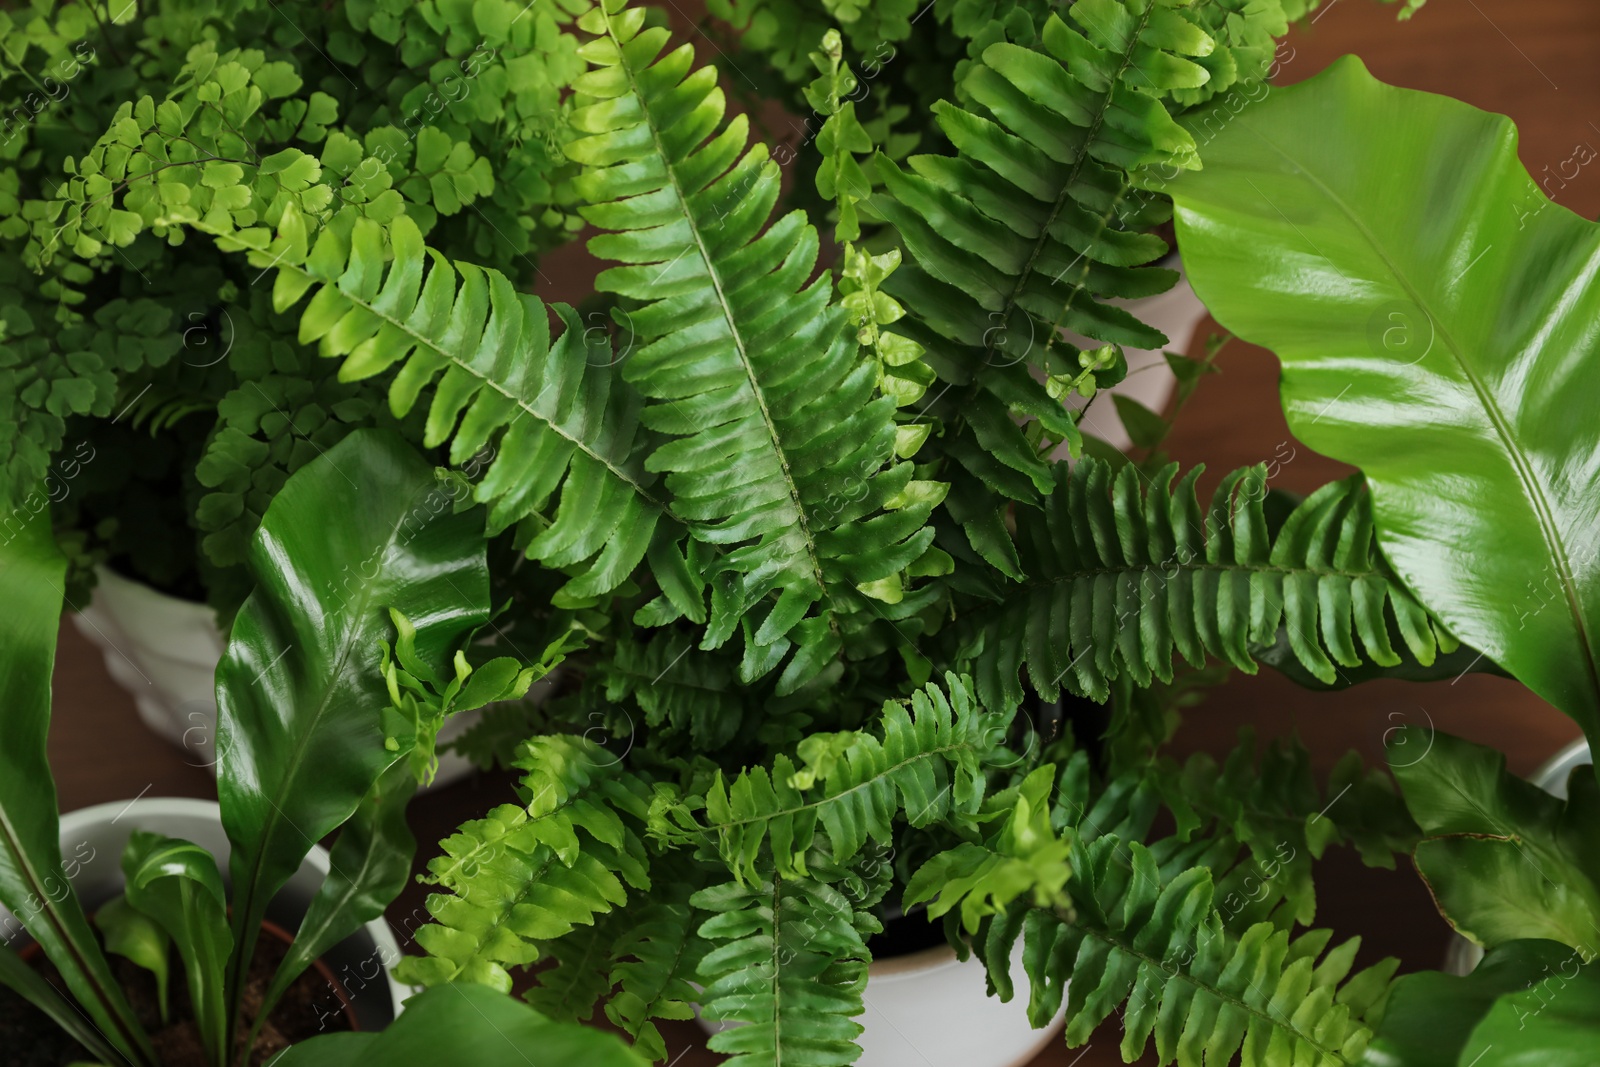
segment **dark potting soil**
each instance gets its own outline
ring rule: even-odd
[[[169,980],[169,1026],[161,1026],[154,976],[125,959],[111,955],[113,974],[127,995],[136,1016],[150,1035],[162,1067],[208,1067],[193,1015],[182,965],[174,952]],[[259,1067],[286,1046],[326,1033],[352,1029],[338,993],[330,985],[330,980],[313,966],[291,985],[263,1026],[251,1058],[252,1067]],[[66,1067],[75,1062],[92,1062],[92,1057],[44,1013],[6,987],[0,986],[0,1067]],[[237,1040],[241,1047],[258,1013],[263,996],[288,947],[283,940],[265,931],[258,944],[243,994],[242,1019]],[[34,966],[60,992],[67,993],[60,974],[48,961],[34,960]]]

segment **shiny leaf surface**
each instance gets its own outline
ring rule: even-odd
[[[172,939],[183,962],[192,1007],[201,1042],[214,1065],[225,1063],[226,1015],[224,989],[228,960],[234,939],[228,928],[227,898],[216,863],[210,853],[195,843],[136,830],[131,836],[122,858],[127,902],[159,924]]]
[[[289,985],[319,957],[365,923],[380,916],[405,885],[417,847],[405,819],[406,806],[418,787],[408,761],[399,761],[385,772],[345,825],[330,854],[330,871],[310,906],[264,1000],[263,1016],[275,1005]],[[399,961],[385,959],[378,962],[389,968]]]
[[[487,617],[487,579],[480,509],[454,514],[430,467],[396,436],[361,430],[294,474],[268,510],[251,548],[250,565],[259,585],[237,617],[217,677],[222,818],[232,845],[233,928],[238,946],[230,988],[230,1012],[236,1015],[241,979],[268,901],[293,873],[314,843],[348,820],[385,770],[404,755],[411,739],[392,713],[379,669],[381,640],[391,636],[388,608],[401,610],[415,623],[417,648],[429,661],[440,660]]]
[[[471,1064],[478,1067],[584,1067],[646,1067],[648,1062],[611,1034],[575,1024],[552,1021],[518,1000],[480,985],[456,984],[435,987],[408,1001],[404,1012],[381,1034],[332,1034],[296,1045],[274,1062],[274,1067],[431,1067],[448,1063]]]
[[[1372,488],[1380,546],[1403,581],[1454,633],[1579,721],[1592,739],[1600,734],[1600,553],[1600,425],[1594,418],[1594,397],[1600,393],[1599,227],[1548,201],[1519,162],[1513,123],[1451,99],[1385,86],[1349,57],[1315,79],[1280,90],[1221,125],[1201,148],[1206,167],[1165,184],[1176,200],[1178,236],[1195,289],[1227,329],[1274,350],[1283,362],[1282,395],[1291,428],[1309,447],[1362,468]]]
[[[1408,726],[1391,738],[1390,763],[1411,813],[1426,835],[1414,851],[1415,864],[1444,916],[1458,932],[1488,949],[1518,939],[1550,939],[1583,951],[1588,959],[1600,952],[1600,785],[1586,768],[1570,777],[1570,799],[1562,800],[1507,772],[1501,751]]]

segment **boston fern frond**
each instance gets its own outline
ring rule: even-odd
[[[1359,940],[1348,941],[1324,956],[1328,931],[1313,931],[1296,938],[1264,921],[1237,937],[1228,933],[1214,898],[1210,871],[1200,866],[1163,880],[1148,848],[1109,836],[1072,848],[1074,910],[1071,917],[1035,908],[1024,920],[1025,967],[1032,990],[1028,1013],[1037,1027],[1054,1018],[1066,994],[1068,1046],[1081,1045],[1117,1009],[1122,1007],[1123,1055],[1132,1062],[1154,1037],[1159,1063],[1190,1067],[1229,1062],[1237,1054],[1244,1065],[1291,1063],[1335,1067],[1358,1062],[1372,1032],[1364,1020],[1384,999],[1397,961],[1389,960],[1349,977]]]
[[[769,769],[755,766],[726,781],[719,770],[705,795],[703,823],[685,807],[658,802],[651,818],[652,831],[673,841],[711,833],[725,862],[743,882],[760,879],[759,865],[770,859],[780,877],[803,877],[820,828],[826,835],[825,853],[834,863],[848,863],[871,840],[888,845],[893,824],[902,813],[912,827],[975,813],[984,793],[983,767],[994,752],[1007,718],[988,714],[978,707],[965,680],[948,674],[943,689],[933,684],[916,691],[908,703],[886,702],[879,721],[882,735],[863,731],[811,735],[799,744],[800,767],[780,752]]]
[[[1186,57],[1209,53],[1212,40],[1179,13],[1176,0],[1080,0],[1068,10],[1077,30],[1054,15],[1043,25],[1039,52],[1006,42],[989,45],[962,85],[971,109],[940,103],[938,123],[957,151],[953,156],[914,156],[906,171],[880,158],[887,191],[871,202],[895,227],[916,263],[897,272],[885,286],[913,312],[893,328],[925,346],[929,360],[946,383],[951,417],[964,420],[964,436],[950,450],[970,473],[1010,499],[1033,501],[1050,490],[1050,474],[1034,443],[1017,428],[1013,416],[1033,417],[1056,439],[1075,439],[1076,427],[1055,396],[1091,364],[1061,338],[1063,328],[1104,343],[1157,349],[1167,338],[1107,301],[1162,293],[1177,280],[1174,272],[1146,265],[1164,255],[1167,245],[1148,230],[1171,212],[1159,199],[1129,190],[1127,171],[1148,166],[1191,167],[1197,162],[1193,139],[1166,112],[1159,91],[1204,84],[1208,74]],[[1060,382],[1055,393],[1027,373],[1031,362]]]
[[[1017,541],[1026,579],[1007,588],[994,608],[978,615],[965,644],[980,695],[987,707],[1017,707],[1023,696],[1020,667],[1037,693],[1051,701],[1063,690],[1104,701],[1111,681],[1126,672],[1141,686],[1171,679],[1175,653],[1197,667],[1213,656],[1253,674],[1258,654],[1276,643],[1281,626],[1296,660],[1313,676],[1332,683],[1341,667],[1401,664],[1397,643],[1424,666],[1457,644],[1385,570],[1375,544],[1369,495],[1358,477],[1327,485],[1298,505],[1274,537],[1264,513],[1265,469],[1258,466],[1229,473],[1202,511],[1195,488],[1201,468],[1193,469],[1174,485],[1176,463],[1163,468],[1148,486],[1131,463],[1118,470],[1088,458],[1072,468],[1057,466],[1057,481],[1043,512],[1019,510]]]
[[[436,921],[418,930],[415,941],[429,955],[404,959],[396,972],[406,981],[427,985],[464,980],[510,990],[509,965],[527,966],[541,958],[541,943],[559,939],[625,902],[628,886],[641,891],[650,889],[644,846],[631,824],[642,820],[646,808],[633,777],[620,769],[606,749],[584,739],[548,736],[528,741],[516,766],[527,772],[523,782],[526,804],[500,806],[483,819],[469,822],[442,844],[445,854],[432,860],[425,880],[445,890],[429,896],[426,906]]]
[[[701,575],[711,588],[711,612],[703,646],[718,648],[743,627],[745,681],[762,676],[787,659],[778,692],[790,693],[829,665],[843,648],[838,611],[855,609],[865,595],[893,603],[901,598],[900,575],[926,551],[934,535],[925,522],[939,495],[914,480],[910,464],[894,462],[894,399],[876,394],[876,361],[863,358],[827,275],[812,280],[819,248],[817,233],[799,211],[766,225],[780,188],[778,169],[761,145],[748,146],[748,123],[742,115],[724,124],[725,101],[712,67],[693,68],[693,50],[687,45],[663,54],[668,31],[644,26],[645,10],[606,0],[578,21],[595,38],[582,49],[594,68],[578,79],[573,125],[581,134],[567,149],[585,168],[580,180],[588,221],[609,232],[589,242],[596,256],[622,264],[601,274],[596,286],[632,301],[624,314],[639,344],[623,365],[623,376],[649,399],[644,424],[672,439],[650,454],[648,469],[663,471],[675,512],[689,524],[692,537],[721,551]]]
[[[694,905],[714,914],[699,932],[715,945],[702,960],[700,972],[707,985],[700,998],[708,1021],[743,1024],[712,1035],[708,1047],[729,1056],[728,1067],[771,1067],[782,1063],[799,1067],[825,1067],[853,1063],[861,1053],[854,1040],[864,1029],[855,1019],[863,1013],[868,964],[866,936],[880,929],[869,909],[874,900],[855,900],[820,877],[787,878],[772,873],[751,884],[733,882],[704,889],[693,897]]]
[[[571,307],[553,306],[566,328],[553,344],[545,304],[520,292],[500,272],[453,262],[423,244],[421,234],[405,215],[385,227],[365,217],[321,228],[310,248],[301,215],[287,210],[273,244],[251,256],[254,263],[278,269],[273,298],[280,309],[292,307],[310,290],[313,294],[300,313],[300,340],[318,343],[322,355],[343,357],[342,379],[360,379],[397,368],[390,390],[391,409],[407,413],[431,385],[424,443],[432,447],[449,441],[452,463],[463,464],[488,445],[496,451],[475,491],[489,506],[491,531],[529,520],[528,556],[576,575],[564,590],[573,599],[607,593],[626,579],[648,550],[665,510],[641,465],[644,446],[636,395],[614,375],[610,345],[585,329]],[[553,517],[541,513],[555,500]]]

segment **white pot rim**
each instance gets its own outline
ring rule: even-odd
[[[113,823],[137,807],[142,817],[158,822],[173,820],[203,819],[221,826],[220,805],[216,800],[187,797],[142,797],[113,801],[76,809],[61,816],[59,822],[59,835],[63,837],[80,835],[92,827]],[[361,928],[374,943],[380,958],[398,960],[401,956],[400,945],[382,916],[364,924]],[[397,1018],[404,1002],[414,991],[396,981],[387,965],[384,970],[393,1013]],[[308,865],[325,878],[330,872],[331,862],[328,850],[318,843],[312,847],[302,865]]]

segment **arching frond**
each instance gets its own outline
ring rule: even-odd
[[[742,627],[745,647],[742,675],[752,681],[787,660],[778,691],[789,692],[821,672],[843,648],[837,613],[871,597],[893,603],[901,597],[901,574],[923,554],[933,537],[925,522],[938,497],[913,482],[910,464],[895,461],[894,398],[877,395],[877,361],[863,358],[827,275],[815,276],[818,234],[798,211],[767,224],[779,191],[779,172],[762,145],[749,146],[745,117],[724,123],[725,102],[713,67],[695,68],[689,45],[666,52],[667,31],[644,27],[645,11],[605,0],[578,21],[595,38],[582,49],[594,68],[577,80],[578,104],[571,121],[582,134],[567,149],[583,166],[584,217],[607,233],[590,241],[591,252],[620,265],[603,272],[596,285],[634,302],[625,313],[639,344],[623,365],[624,376],[648,398],[644,423],[672,440],[651,453],[648,468],[664,472],[674,511],[689,523],[692,537],[720,550],[701,575],[711,588],[711,613],[703,647],[720,647]]]
[[[402,980],[427,985],[463,980],[510,990],[509,965],[526,966],[541,958],[541,943],[559,939],[625,902],[628,888],[649,890],[645,848],[630,823],[644,816],[644,804],[631,777],[619,769],[610,753],[587,740],[549,736],[528,741],[516,766],[527,772],[521,785],[528,799],[524,805],[501,805],[485,818],[468,822],[442,844],[445,853],[431,861],[425,880],[444,890],[429,896],[426,906],[436,922],[418,929],[415,942],[429,955],[405,958],[397,972]]]
[[[849,863],[870,839],[888,845],[895,821],[902,816],[914,827],[976,812],[984,791],[983,767],[993,754],[1005,721],[978,708],[966,680],[947,674],[944,689],[931,684],[914,693],[909,703],[886,702],[880,719],[882,736],[865,731],[810,735],[799,744],[800,767],[780,752],[770,768],[755,766],[726,781],[719,771],[705,796],[703,823],[684,807],[653,812],[652,831],[675,841],[713,833],[722,858],[741,881],[756,882],[767,859],[762,847],[767,844],[779,877],[805,877],[807,860],[821,830],[827,839],[823,851],[837,864]]]
[[[961,85],[970,107],[937,104],[938,123],[955,148],[954,156],[911,156],[907,170],[880,159],[886,190],[872,205],[895,226],[915,261],[885,283],[912,313],[892,328],[921,343],[947,388],[940,410],[964,426],[951,451],[970,475],[1008,499],[1034,501],[1051,490],[1048,466],[1014,418],[1032,418],[1055,439],[1076,440],[1075,425],[1056,397],[1086,382],[1095,361],[1061,338],[1063,328],[1103,343],[1157,349],[1167,339],[1109,300],[1158,294],[1174,284],[1176,273],[1149,265],[1168,250],[1150,229],[1170,214],[1170,205],[1128,187],[1128,171],[1143,167],[1185,168],[1196,164],[1194,141],[1170,116],[1159,98],[1163,91],[1205,84],[1208,73],[1189,59],[1210,52],[1212,39],[1180,14],[1177,0],[1083,0],[1042,26],[1039,51],[1006,42],[991,44]],[[1030,364],[1055,378],[1051,386],[1033,379]]]
[[[1195,488],[1201,468],[1195,468],[1174,485],[1177,464],[1168,465],[1147,486],[1132,464],[1115,472],[1104,462],[1087,459],[1069,469],[1064,463],[1043,512],[1018,512],[1018,553],[1028,578],[1008,588],[970,633],[965,644],[979,692],[988,707],[1016,707],[1023,697],[1019,667],[1037,693],[1051,700],[1062,690],[1104,701],[1111,681],[1126,672],[1141,686],[1171,679],[1175,654],[1200,667],[1209,655],[1254,674],[1258,654],[1278,643],[1280,627],[1296,660],[1315,677],[1333,682],[1340,667],[1401,664],[1400,647],[1423,666],[1457,645],[1386,570],[1376,549],[1369,496],[1358,477],[1327,485],[1302,502],[1273,536],[1264,513],[1265,471],[1261,466],[1233,471],[1222,480],[1207,509],[1201,510]]]

